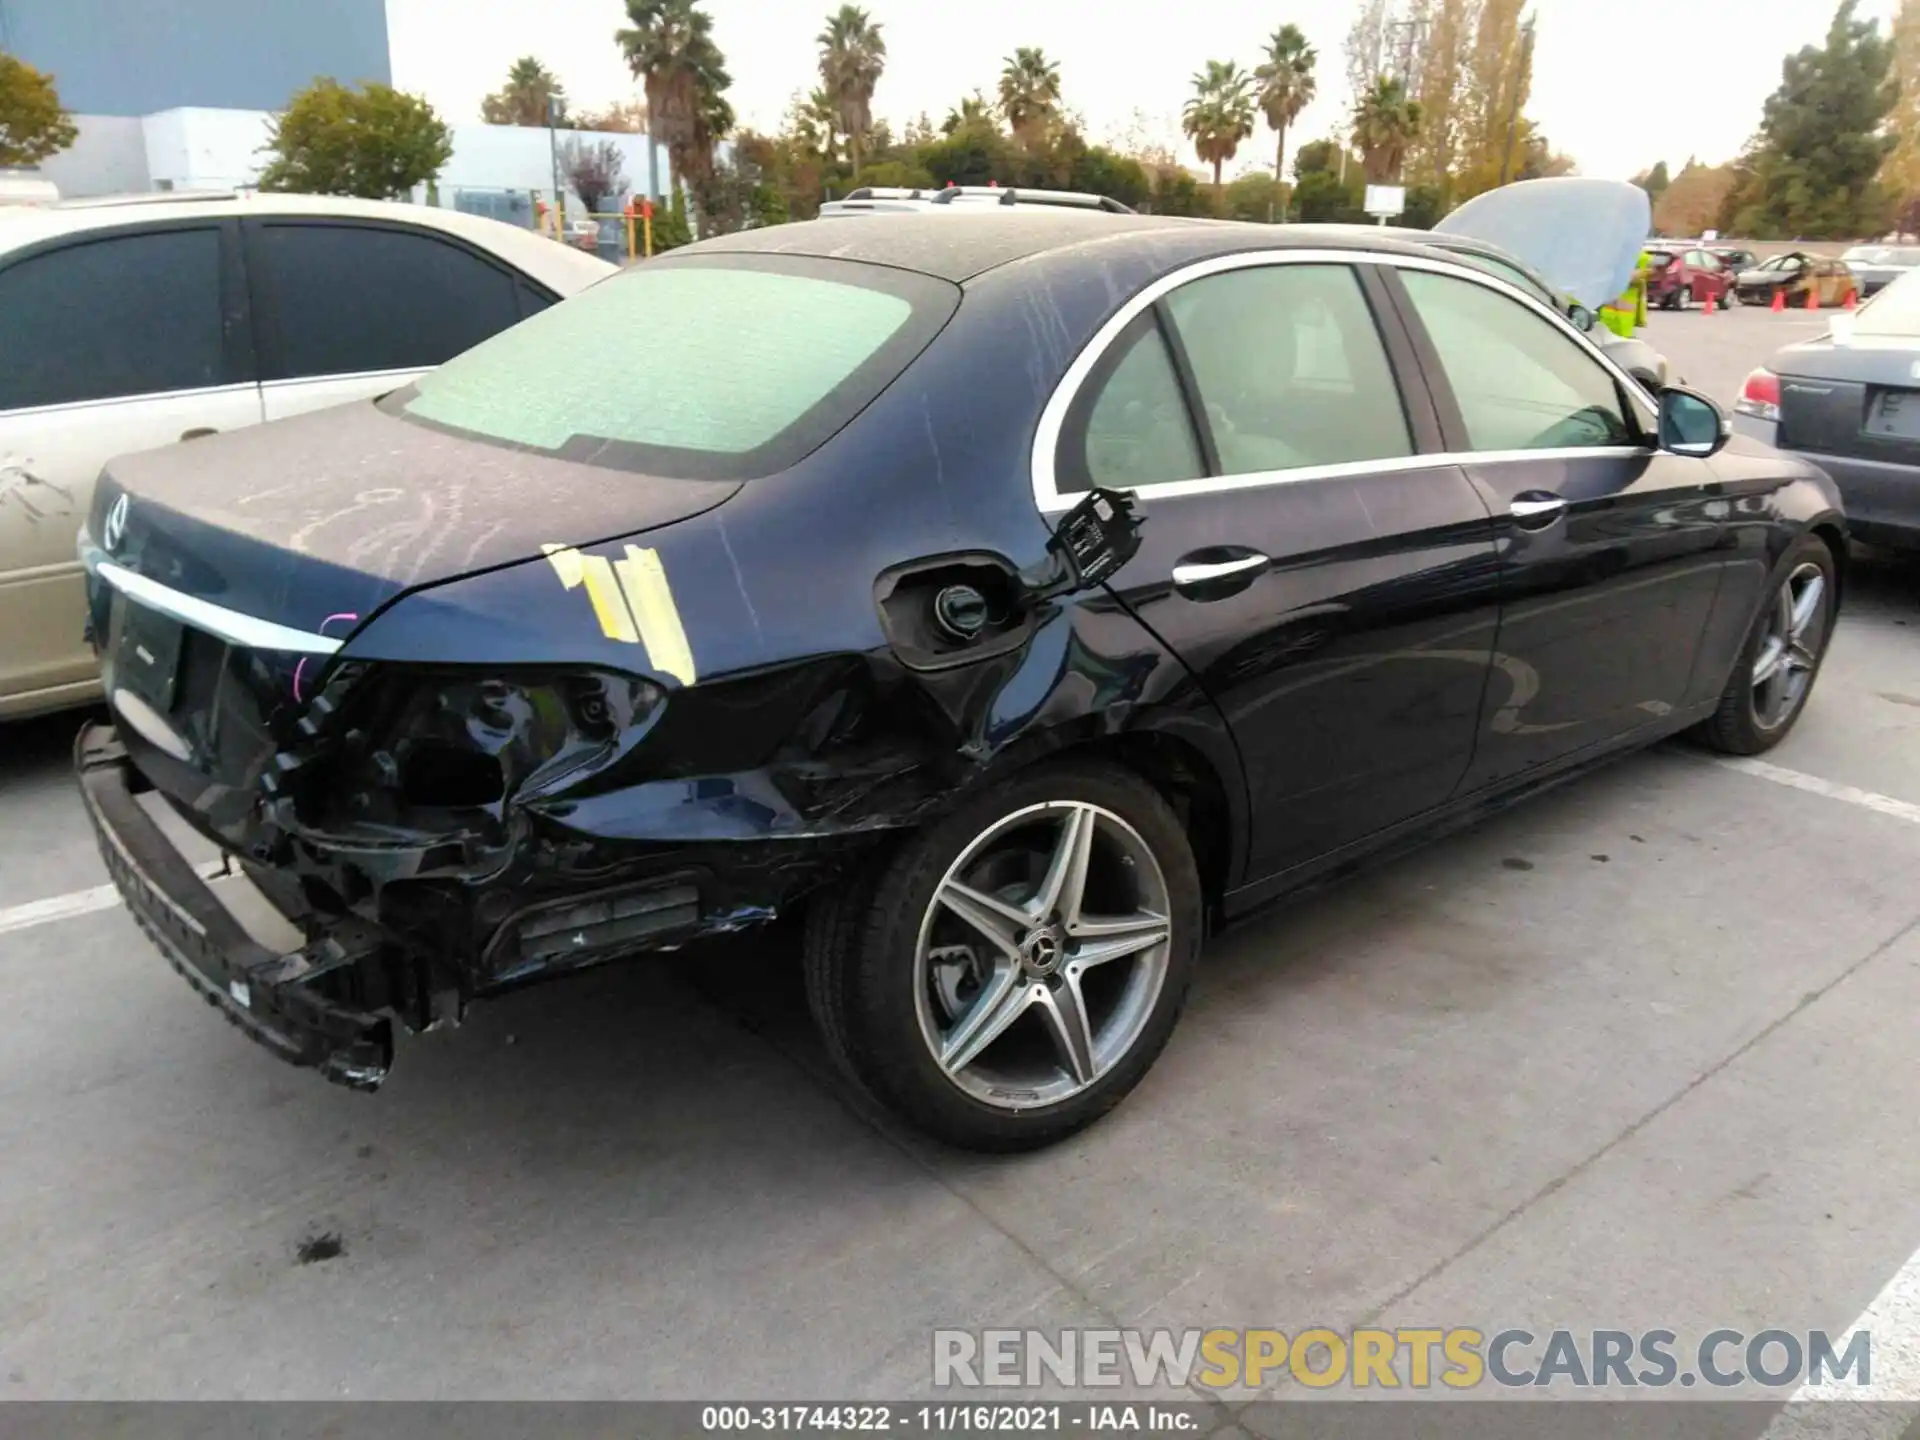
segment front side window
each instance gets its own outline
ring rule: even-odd
[[[1471,449],[1483,452],[1637,444],[1639,440],[1613,375],[1569,336],[1536,313],[1484,285],[1434,272],[1407,270],[1400,274],[1416,311],[1432,341],[1461,414]]]
[[[460,246],[414,229],[263,220],[254,227],[248,250],[267,379],[299,379],[436,366],[519,321],[515,275]]]
[[[0,270],[0,410],[137,396],[204,388],[225,382],[218,228],[208,226],[91,239],[27,257]]]
[[[614,468],[680,478],[751,478],[789,467],[834,434],[904,370],[953,314],[959,288],[923,274],[856,262],[758,254],[663,259],[610,278],[474,348],[383,403],[405,418],[501,444]]]
[[[1245,474],[1403,457],[1414,453],[1409,426],[1381,339],[1357,275],[1350,266],[1325,264],[1269,264],[1233,270],[1192,281],[1167,297],[1167,310],[1187,356],[1223,474]]]
[[[1493,257],[1464,251],[1457,253],[1457,258],[1466,263],[1508,282],[1552,307],[1557,308],[1555,299],[1538,281],[1515,266]]]

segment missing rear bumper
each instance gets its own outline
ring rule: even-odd
[[[378,961],[384,944],[378,931],[363,922],[347,920],[332,926],[327,934],[292,952],[276,953],[249,934],[135,797],[133,765],[111,726],[88,725],[76,742],[76,771],[84,804],[108,872],[135,920],[183,979],[240,1030],[288,1063],[319,1069],[328,1079],[359,1091],[377,1089],[392,1065],[393,1026],[387,1017],[350,1007],[329,996],[316,982]]]

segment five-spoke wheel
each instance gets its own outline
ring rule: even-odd
[[[1770,748],[1786,736],[1806,706],[1833,627],[1838,598],[1836,556],[1820,536],[1807,533],[1797,540],[1778,564],[1740,660],[1728,680],[1715,714],[1698,729],[1699,736],[1715,749],[1734,754],[1755,754]]]
[[[909,839],[879,870],[815,903],[806,944],[808,996],[831,1052],[860,1083],[935,1135],[974,1148],[1013,1149],[1049,1143],[1087,1124],[1117,1102],[1143,1076],[1174,1027],[1200,937],[1200,885],[1184,827],[1160,793],[1128,770],[1083,761],[1027,771]]]

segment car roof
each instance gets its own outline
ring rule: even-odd
[[[969,207],[940,215],[909,213],[888,215],[872,223],[848,224],[812,221],[748,230],[704,241],[673,254],[766,253],[845,259],[911,270],[958,283],[1019,260],[1083,251],[1091,256],[1115,245],[1169,243],[1189,257],[1265,248],[1417,249],[1398,237],[1381,240],[1379,227],[1353,227],[1353,234],[1335,234],[1321,228],[1038,207],[1019,215],[998,206]]]
[[[207,191],[203,192],[166,192],[67,200],[49,204],[0,207],[0,259],[11,251],[49,240],[169,221],[213,218],[286,216],[383,220],[441,231],[489,251],[563,296],[577,292],[618,268],[605,261],[528,229],[441,207],[323,195]]]

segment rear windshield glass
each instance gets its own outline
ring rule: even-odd
[[[492,442],[598,465],[679,478],[745,479],[786,469],[831,437],[905,368],[954,312],[958,288],[923,274],[850,262],[785,255],[681,256],[637,265],[461,354],[383,403],[406,418]]]

